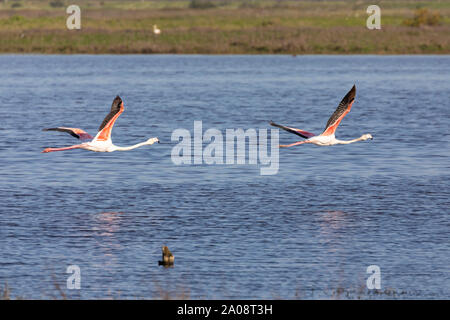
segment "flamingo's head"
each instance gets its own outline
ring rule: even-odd
[[[373,138],[371,134],[365,134],[361,137],[363,141],[364,140],[370,140],[368,139],[372,140]]]
[[[158,143],[159,143],[159,139],[155,137],[153,138],[151,138],[146,141],[146,144],[151,145],[157,142]]]

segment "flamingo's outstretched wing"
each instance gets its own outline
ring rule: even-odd
[[[105,118],[99,128],[99,132],[98,133],[94,139],[94,141],[105,141],[109,139],[111,135],[111,131],[115,122],[120,115],[124,110],[123,102],[121,98],[117,95],[116,97],[113,101],[110,112]]]
[[[308,138],[315,136],[315,134],[299,129],[289,127],[277,124],[272,121],[269,121],[270,125],[280,128],[289,132],[297,135],[307,139]]]
[[[68,133],[74,137],[81,140],[89,140],[94,138],[89,134],[83,130],[78,128],[58,127],[54,128],[46,128],[42,130],[45,131],[55,131],[64,132]]]
[[[356,88],[355,84],[352,88],[341,101],[336,110],[329,119],[327,123],[324,131],[321,135],[328,136],[334,134],[341,121],[345,116],[346,114],[350,112],[353,103],[355,98],[356,92]]]

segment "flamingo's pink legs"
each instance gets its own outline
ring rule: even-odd
[[[78,145],[74,145],[69,147],[57,148],[47,148],[42,151],[42,153],[46,153],[50,152],[61,151],[75,149],[80,148],[83,146],[80,144]]]
[[[306,143],[308,143],[308,141],[301,141],[287,145],[279,145],[280,148],[285,147],[290,147]]]

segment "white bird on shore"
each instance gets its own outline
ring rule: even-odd
[[[157,28],[157,27],[156,23],[154,26],[153,24],[153,33],[156,34],[160,34],[161,32],[161,30]]]

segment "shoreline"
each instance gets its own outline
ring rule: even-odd
[[[217,56],[227,56],[231,57],[246,56],[283,56],[295,58],[298,57],[311,57],[318,56],[341,57],[345,56],[362,57],[366,57],[370,56],[375,57],[433,57],[431,56],[441,57],[450,56],[450,53],[407,53],[403,54],[387,53],[388,54],[380,53],[379,54],[369,53],[365,54],[355,53],[342,54],[338,53],[312,53],[300,54],[278,53],[239,53],[235,54],[231,53],[211,53],[213,54],[205,53],[50,53],[28,52],[0,52],[0,56],[74,56],[210,56],[208,57]]]
[[[137,10],[138,3],[126,8],[97,7],[89,8],[81,5],[81,30],[67,30],[65,8],[49,9],[44,7],[36,8],[0,9],[0,53],[83,54],[206,54],[210,55],[225,54],[283,54],[294,55],[317,54],[347,55],[351,54],[402,55],[430,54],[445,55],[450,53],[450,0],[441,2],[431,1],[425,5],[426,13],[414,20],[420,12],[415,1],[404,1],[395,8],[391,0],[381,5],[381,30],[369,30],[366,26],[366,4],[358,2],[317,3],[302,1],[286,6],[253,8],[225,7],[206,9],[189,9],[187,0],[184,8],[170,9],[145,8]],[[162,31],[154,35],[154,24]],[[437,21],[428,21],[438,15]],[[157,5],[160,1],[153,1],[151,5]]]

